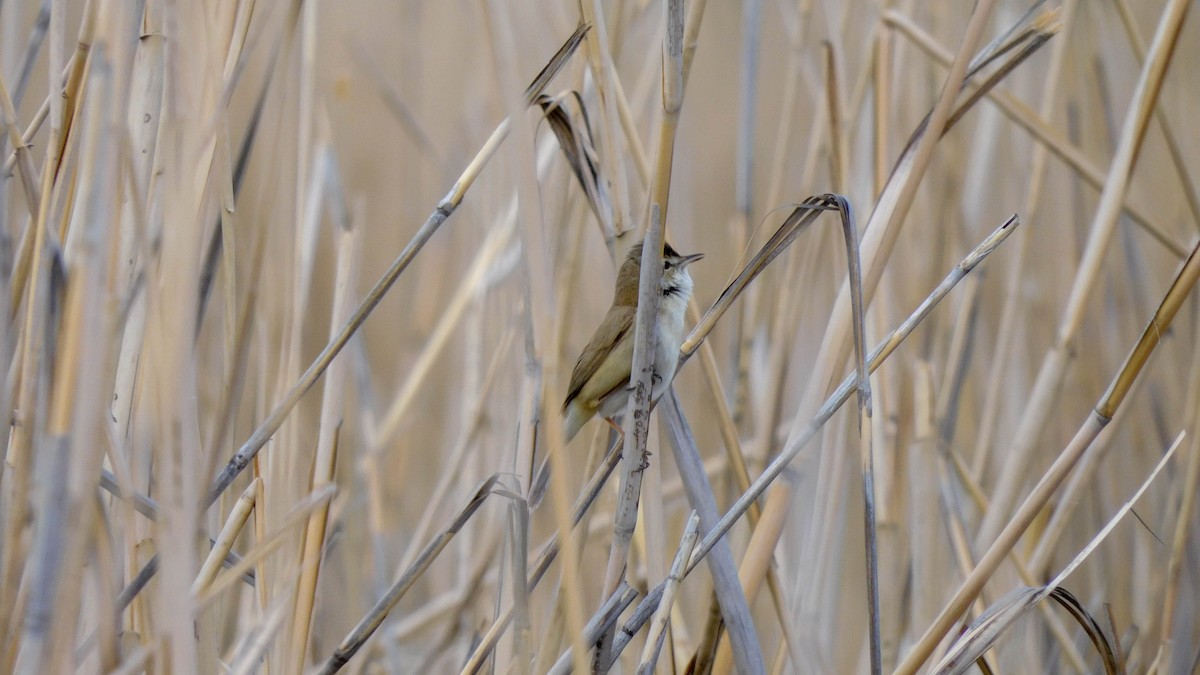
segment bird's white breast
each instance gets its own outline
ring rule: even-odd
[[[692,285],[690,277],[685,269],[675,283],[683,287],[683,292],[664,294],[661,298],[658,310],[659,326],[655,360],[655,370],[656,378],[652,396],[656,398],[661,395],[671,381],[678,363],[680,346],[684,337],[684,319]]]

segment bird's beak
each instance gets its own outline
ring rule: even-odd
[[[692,255],[681,256],[678,266],[681,268],[685,267],[693,262],[700,260],[704,257],[703,253],[690,254]]]

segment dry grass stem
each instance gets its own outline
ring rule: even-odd
[[[0,3],[0,400],[9,423],[0,469],[0,672],[211,673],[667,673],[1190,672],[1200,662],[1195,512],[1200,480],[1200,305],[1191,297],[1200,275],[1200,140],[1187,132],[1200,111],[1189,68],[1200,56],[1188,0],[909,2],[651,2],[315,3],[8,0]],[[597,422],[566,444],[561,408],[569,367],[611,303],[616,261],[647,235],[634,391],[617,433]],[[646,386],[661,243],[698,253],[676,374],[657,402]],[[838,210],[843,234],[825,226],[800,234]],[[975,269],[1006,240],[1003,261]]]
[[[640,659],[637,671],[638,675],[649,675],[653,672],[665,640],[667,627],[674,601],[683,572],[697,538],[700,523],[698,514],[693,511],[689,518],[684,530],[684,534],[671,566],[661,600],[652,621]]]

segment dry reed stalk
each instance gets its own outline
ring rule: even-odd
[[[615,515],[613,521],[613,535],[602,590],[602,598],[608,598],[625,579],[630,546],[637,523],[643,473],[649,462],[648,444],[651,402],[658,331],[658,309],[661,298],[662,263],[665,232],[660,209],[662,202],[651,201],[650,218],[641,251],[639,283],[628,408],[623,419],[626,428],[621,478]],[[608,654],[612,636],[602,634],[592,664],[594,674],[606,672],[612,667]],[[681,59],[682,48],[664,48]],[[681,4],[676,9],[677,16],[667,18],[682,21]],[[668,27],[666,42],[671,40],[672,28]],[[681,24],[677,33],[682,34]]]
[[[761,673],[761,655],[757,648],[758,641],[746,598],[740,585],[731,546],[728,541],[721,541],[708,559],[710,574],[713,580],[713,600],[710,604],[709,618],[702,644],[712,643],[717,628],[722,620],[729,630],[732,649],[739,650],[734,656],[739,666],[749,663]],[[662,401],[664,414],[672,440],[671,445],[673,455],[691,506],[700,515],[701,527],[708,529],[716,519],[719,512],[714,492],[703,469],[694,437],[675,396],[673,389],[668,389]],[[627,623],[625,633],[631,638],[640,626]],[[703,647],[697,650],[697,662],[712,651]],[[745,653],[747,642],[753,652]],[[649,620],[648,612],[642,612],[644,619]],[[614,653],[620,652],[614,642]],[[696,668],[701,670],[701,663],[696,663]],[[738,634],[743,637],[736,642]]]
[[[514,628],[513,635],[515,660],[514,669],[518,674],[527,675],[531,672],[530,667],[533,661],[532,629],[529,605],[529,589],[527,581],[528,563],[529,506],[522,498],[510,503],[511,529],[509,538],[511,543],[512,568],[509,576],[513,586]]]
[[[1104,188],[1106,172],[1089,160],[1083,152],[1058,132],[1026,104],[1010,93],[1003,90],[993,89],[987,95],[1009,119],[1021,126],[1057,157],[1071,167],[1085,180],[1097,189]],[[1172,238],[1140,207],[1132,203],[1129,197],[1125,195],[1121,204],[1124,213],[1130,217],[1159,243],[1182,258],[1187,254],[1187,248]],[[951,54],[939,45],[921,29],[901,15],[888,12],[884,18],[929,54],[943,64],[950,64]]]
[[[1157,104],[1154,109],[1155,119],[1162,131],[1172,165],[1178,175],[1182,192],[1194,221],[1200,222],[1200,193],[1186,165],[1184,153],[1177,135],[1163,106]],[[1147,50],[1144,38],[1138,28],[1131,9],[1127,0],[1117,0],[1115,4],[1123,27],[1128,35],[1132,47],[1139,64],[1144,63]]]
[[[601,597],[609,597],[624,577],[630,542],[637,522],[638,502],[641,496],[642,471],[647,462],[646,443],[651,402],[649,397],[657,329],[658,278],[667,218],[675,141],[686,82],[684,57],[685,43],[685,20],[682,1],[668,0],[664,5],[664,32],[662,44],[662,106],[656,159],[649,200],[649,216],[642,256],[631,385],[633,392],[625,419],[631,427],[633,443],[624,459],[612,540]],[[758,651],[745,631],[735,631],[739,660],[746,672],[762,672],[761,658],[754,658]],[[603,633],[593,661],[593,672],[606,672],[611,666],[610,652],[614,635]],[[692,25],[700,23],[698,16]]]
[[[570,516],[572,527],[578,524],[590,510],[601,489],[616,468],[621,458],[621,447],[619,443],[609,453],[593,474],[589,482],[581,491],[580,495],[572,509]],[[478,672],[512,619],[511,608],[508,608],[498,616],[487,630],[461,669],[462,673],[474,673]],[[542,550],[533,566],[527,586],[531,590],[537,586],[562,549],[564,538],[559,530]],[[582,656],[586,665],[586,655]]]
[[[697,513],[693,510],[684,529],[684,533],[668,575],[662,598],[652,621],[640,659],[637,671],[638,675],[649,675],[653,673],[666,636],[666,630],[677,590],[682,578],[684,567],[689,558],[698,535],[700,521]]]
[[[537,14],[513,2],[484,3],[485,13],[365,2],[338,12],[243,1],[209,6],[18,0],[0,6],[0,122],[5,170],[0,181],[0,406],[14,421],[0,470],[0,632],[0,671],[40,669],[289,671],[302,654],[331,655],[335,639],[361,618],[485,475],[512,470],[513,499],[458,534],[349,668],[445,671],[472,655],[471,668],[547,672],[575,637],[566,595],[582,595],[578,624],[597,604],[616,515],[612,499],[591,496],[581,511],[534,514],[548,480],[528,487],[554,421],[554,367],[603,290],[591,252],[608,220],[597,195],[611,195],[614,229],[630,226],[653,179],[647,150],[659,127],[661,3],[593,1]],[[942,137],[866,318],[873,336],[885,335],[925,293],[986,211],[1019,200],[1023,219],[1055,224],[1021,233],[1020,251],[993,277],[973,280],[951,314],[936,318],[871,381],[879,406],[865,423],[874,445],[882,665],[890,670],[981,558],[971,546],[1009,456],[997,451],[1019,417],[1073,280],[1099,193],[1146,50],[1134,3],[1092,7],[1070,2],[1050,13],[1042,1],[983,40],[944,126],[967,125]],[[703,1],[690,6],[682,57],[689,105],[676,130],[669,239],[694,240],[720,268],[786,196],[841,188],[859,200],[896,198],[886,172],[945,77],[972,7],[876,6],[864,2],[715,6],[710,29],[757,32],[758,40],[716,40],[696,51]],[[1105,667],[1132,672],[1187,670],[1195,655],[1186,560],[1199,459],[1160,474],[1135,507],[1146,524],[1122,523],[1067,581],[1081,600],[1057,590],[1015,639],[1003,626],[1115,511],[1120,511],[1194,407],[1193,316],[1165,332],[1157,369],[1132,383],[1114,414],[1028,526],[1035,535],[1008,552],[964,616],[992,641],[980,669],[1033,671],[1098,667],[1081,637],[1108,644]],[[850,369],[817,343],[847,317],[830,309],[842,278],[824,232],[750,293],[703,351],[700,375],[685,375],[675,391],[695,426],[676,476],[667,461],[644,479],[626,574],[635,585],[663,581],[692,500],[706,534],[777,452],[810,375]],[[841,451],[794,462],[764,505],[708,555],[721,593],[742,595],[736,620],[759,629],[771,672],[868,670],[863,634],[837,630],[839,622],[864,623],[850,458]],[[1117,209],[1132,229],[1103,263],[1077,330],[1081,342],[1052,401],[1055,410],[1083,409],[1177,262],[1200,204],[1186,161],[1190,140],[1179,131],[1194,102],[1168,78],[1138,165]],[[273,435],[275,447],[216,509],[196,509],[208,482],[326,344],[334,309],[336,228],[352,198],[364,245],[363,270],[380,273],[413,232],[397,232],[429,191],[454,179],[444,168],[468,158],[486,120],[508,114],[516,126],[508,165],[475,181],[460,224],[423,249],[395,318],[367,325],[322,396],[302,398]],[[584,62],[550,110],[552,137],[518,99],[516,77],[546,46],[535,31],[569,31],[579,11],[593,25]],[[715,638],[724,602],[711,602],[707,574],[678,587],[658,671],[682,669],[701,641],[698,665],[727,663]],[[482,243],[507,221],[514,185],[520,194],[522,243],[502,246],[471,293],[460,285]],[[342,417],[336,503],[307,498],[320,438]],[[621,619],[612,650],[638,649],[665,585]],[[391,443],[367,472],[359,459],[403,390],[403,443]],[[601,447],[596,440],[554,464],[570,498]],[[256,528],[220,558],[246,505],[235,499],[250,484]],[[1062,449],[1071,416],[1049,414],[1038,437]],[[949,647],[964,664],[988,645],[941,639],[933,660]],[[850,424],[834,423],[823,441],[845,448]],[[577,154],[549,172],[557,139]],[[304,541],[298,524],[320,520],[325,532]],[[767,581],[773,606],[744,599]],[[220,589],[187,593],[202,572]],[[551,571],[560,540],[574,561]],[[485,39],[444,42],[449,27]],[[700,271],[697,298],[720,280]],[[75,266],[86,258],[94,283],[83,284]],[[1182,35],[1175,60],[1195,56]],[[625,654],[619,668],[638,668],[639,654]],[[1048,465],[1038,444],[1026,464]],[[1047,31],[1064,33],[1043,57]],[[800,91],[823,93],[800,106]]]
[[[823,46],[826,92],[825,100],[829,111],[828,116],[829,123],[828,138],[830,146],[830,173],[833,178],[831,191],[839,194],[844,193],[849,182],[849,174],[847,142],[844,134],[843,103],[838,82],[838,63],[836,59],[833,45],[827,41]]]
[[[923,663],[949,629],[956,618],[977,595],[1044,505],[1099,434],[1112,418],[1161,339],[1161,332],[1169,325],[1200,274],[1200,247],[1186,262],[1165,295],[1154,316],[1126,361],[1111,382],[1108,389],[1091,413],[1005,526],[956,593],[897,669],[901,673],[913,673]]]
[[[632,556],[633,570],[628,576],[641,585],[648,585],[650,580],[667,578],[670,570],[668,522],[665,514],[668,508],[663,495],[663,463],[651,461],[642,474],[642,492],[634,535]],[[648,430],[647,452],[650,457],[665,457],[660,424],[651,424]]]
[[[1181,432],[1137,490],[1107,523],[1075,557],[1072,561],[1047,584],[1036,589],[1031,594],[1022,597],[1022,603],[1015,603],[1001,614],[989,614],[957,640],[949,652],[938,664],[936,673],[958,674],[966,670],[1003,632],[1014,620],[1060,588],[1063,582],[1099,545],[1129,511],[1172,457],[1184,439],[1185,433]],[[1119,670],[1110,652],[1104,660],[1106,672],[1114,673]]]
[[[195,596],[196,607],[202,609],[214,602],[226,591],[235,585],[250,568],[256,568],[256,591],[265,596],[271,583],[271,575],[265,573],[266,567],[259,564],[270,555],[288,543],[300,526],[305,524],[313,512],[324,507],[336,494],[336,486],[325,485],[302,497],[281,519],[276,529],[264,532],[259,538],[257,533],[260,516],[260,509],[254,508],[257,540],[255,546],[246,552],[238,563],[216,577],[208,586]],[[262,490],[261,482],[255,497],[255,505],[264,503],[263,495],[257,493]],[[137,586],[137,579],[122,592],[123,599],[130,595],[130,589]]]
[[[748,599],[752,600],[756,597],[764,580],[773,580],[774,588],[779,590],[772,595],[780,600],[776,601],[777,612],[781,613],[781,629],[784,633],[784,645],[788,646],[792,660],[797,664],[802,662],[799,656],[800,650],[796,645],[795,630],[785,617],[778,577],[774,570],[774,544],[780,537],[785,520],[782,515],[787,509],[773,509],[772,513],[781,514],[772,521],[756,523],[744,557],[739,567],[738,579]],[[723,637],[718,646],[712,669],[712,673],[730,673],[733,667],[732,654],[727,639]],[[763,545],[764,540],[773,545]],[[748,485],[738,489],[748,489]]]
[[[649,433],[650,383],[654,368],[654,347],[658,342],[659,271],[661,267],[662,244],[666,238],[667,195],[670,191],[674,138],[683,101],[683,3],[665,4],[665,26],[662,44],[662,115],[649,211],[641,262],[642,273],[638,285],[636,335],[630,381],[631,392],[629,410],[624,416],[632,434],[623,460],[616,517],[613,521],[613,536],[601,596],[610,597],[624,578],[630,543],[637,520],[637,503],[641,496],[642,471],[647,462],[646,445]],[[608,669],[606,650],[612,639],[608,634],[596,653],[593,669],[598,674]]]
[[[24,563],[20,558],[23,547],[17,539],[28,511],[27,500],[33,476],[33,434],[39,422],[34,413],[37,387],[43,386],[44,335],[50,309],[44,286],[49,283],[52,261],[46,248],[51,193],[55,177],[51,167],[57,166],[59,160],[62,112],[58,97],[50,96],[51,126],[46,158],[41,174],[40,201],[29,228],[33,231],[32,263],[25,305],[25,315],[21,333],[24,337],[18,357],[20,379],[15,400],[14,427],[8,450],[8,460],[15,469],[10,473],[13,482],[8,521],[4,529],[7,539],[0,567],[0,604],[22,610],[0,617],[0,640],[11,633],[10,621],[18,624],[22,621],[25,602],[17,603],[15,599]],[[42,644],[30,644],[14,636],[14,649],[5,650],[14,661],[16,671],[31,668],[42,652]],[[51,15],[51,42],[61,41],[61,19],[54,21],[58,12]],[[51,72],[55,71],[61,59],[51,55]],[[19,297],[14,295],[11,308],[19,307]],[[26,655],[23,667],[18,648]],[[35,627],[34,632],[44,631],[47,627]],[[12,289],[15,294],[18,283],[12,283]],[[44,534],[39,540],[49,542]],[[50,505],[55,505],[52,494]]]
[[[1005,276],[1006,281],[1005,298],[996,339],[998,347],[989,372],[982,418],[979,424],[972,460],[972,475],[979,477],[990,453],[990,443],[994,433],[1000,407],[998,403],[1003,373],[1011,366],[1010,359],[1015,340],[1016,320],[1020,306],[1019,283],[1023,276],[1030,238],[1024,230],[1018,236],[1017,250],[1011,258]],[[1067,49],[1071,43],[1069,32],[1074,23],[1077,2],[1070,0],[1061,7],[1061,21],[1065,32],[1052,48],[1038,115],[1040,119],[1049,119],[1058,103],[1059,82],[1062,75]],[[1047,167],[1048,147],[1040,143],[1033,148],[1025,205],[1021,211],[1032,223],[1039,220],[1039,209]]]
[[[262,478],[255,478],[243,492],[232,509],[213,547],[201,568],[192,587],[192,594],[197,595],[205,590],[212,583],[243,527],[253,511],[257,492],[261,490]]]
[[[324,502],[309,517],[297,563],[301,570],[295,591],[296,600],[292,609],[293,617],[291,640],[292,656],[290,662],[293,669],[302,670],[306,664],[305,655],[307,651],[323,550],[327,542],[328,502]],[[347,366],[335,363],[330,369],[322,400],[319,433],[308,489],[313,490],[336,483],[335,469],[344,407],[344,395]],[[353,302],[354,281],[362,246],[361,228],[355,228],[348,220],[339,223],[337,277],[331,318],[330,333],[334,333],[347,317]]]
[[[981,488],[972,478],[945,437],[944,427],[936,432],[932,415],[925,423],[927,427],[919,437],[932,446],[924,451],[918,465],[924,467],[936,465],[938,478],[936,485],[928,488],[929,496],[941,495],[941,511],[945,514],[958,571],[964,576],[969,574],[975,563],[975,557],[970,548],[967,519],[956,495],[956,490],[965,489],[980,513],[988,509],[988,501]],[[1041,604],[1039,608],[1048,629],[1058,641],[1064,657],[1079,672],[1086,672],[1087,666],[1066,627],[1047,605]],[[1017,551],[1010,553],[1010,559],[1023,583],[1034,587],[1038,582],[1038,577]],[[923,600],[922,614],[914,614],[911,623],[918,625],[932,621],[938,610],[933,598]],[[941,583],[948,570],[935,570],[922,575],[923,584],[932,587]],[[934,511],[928,511],[923,515],[914,514],[911,522],[932,525],[937,524],[936,503],[931,505]],[[924,537],[914,537],[914,550],[937,538],[926,532]],[[923,494],[927,489],[919,483],[918,470],[914,470],[913,495]],[[973,604],[972,611],[977,615],[983,614],[985,609],[982,596]],[[931,393],[924,392],[920,398],[932,397]],[[951,467],[956,477],[951,479]],[[934,407],[931,400],[926,407]]]
[[[1001,527],[1009,518],[1009,512],[1023,483],[1030,453],[1052,407],[1051,401],[1065,374],[1088,300],[1096,284],[1103,260],[1110,244],[1135,164],[1185,16],[1190,3],[1176,1],[1168,4],[1161,16],[1149,56],[1142,70],[1120,138],[1088,236],[1087,245],[1059,324],[1054,346],[1046,355],[1035,385],[1006,455],[1005,467],[992,493],[991,507],[982,520],[974,542],[981,548],[994,541]]]
[[[723,544],[728,530],[783,470],[789,462],[841,404],[846,402],[859,379],[852,376],[845,381],[823,406],[821,414],[798,443],[789,445],[753,485],[705,536],[694,550],[686,570],[689,574],[718,544]],[[879,366],[952,287],[1005,239],[1018,222],[1014,216],[972,251],[933,292],[909,318],[873,351],[867,364],[872,371]],[[686,359],[704,338],[713,323],[728,307],[727,300],[738,293],[774,255],[762,255],[767,252],[777,254],[778,250],[768,245],[729,286],[705,317],[711,321],[701,321],[686,342],[680,358]],[[660,599],[663,588],[661,584],[654,588],[640,604],[613,644],[614,659],[628,643],[630,639],[649,618]],[[668,396],[668,420],[677,427],[678,446],[695,444],[686,440],[690,434],[679,413],[673,397]],[[676,462],[686,468],[688,453],[678,453]],[[787,233],[789,228],[781,228],[781,233]]]
[[[498,125],[413,238],[367,295],[355,309],[350,318],[269,414],[258,426],[221,471],[210,488],[207,503],[213,502],[235,479],[280,427],[303,395],[312,388],[333,360],[432,236],[455,211],[482,170],[508,135],[510,124],[507,119]],[[586,30],[582,26],[563,46],[531,86],[529,90],[535,97],[565,63]]]
[[[1187,537],[1188,521],[1184,514],[1191,513],[1196,500],[1197,486],[1200,476],[1200,443],[1194,436],[1189,449],[1189,456],[1183,484],[1183,492],[1175,531],[1173,535],[1170,555],[1166,572],[1159,643],[1154,660],[1155,667],[1151,667],[1147,672],[1174,673],[1180,660],[1174,646],[1176,621],[1176,610],[1179,604],[1178,588],[1181,582],[1182,564]]]
[[[7,130],[10,142],[14,148],[13,152],[26,201],[31,216],[36,218],[37,205],[41,201],[37,186],[37,173],[33,166],[28,146],[24,144],[23,140],[17,126],[17,115],[13,102],[3,78],[0,76],[0,121]]]
[[[483,289],[488,273],[509,244],[517,223],[517,201],[515,196],[488,235],[470,263],[454,295],[444,308],[438,323],[430,335],[425,347],[414,362],[405,381],[372,435],[371,442],[374,452],[390,443],[426,381],[438,373],[433,369],[438,359],[453,337],[473,299]],[[545,167],[549,162],[538,162]]]
[[[744,454],[731,413],[726,402],[726,396],[720,381],[712,345],[706,342],[700,345],[700,361],[711,402],[717,413],[717,422],[728,465],[727,470],[732,473],[738,490],[743,491],[749,489],[751,481]],[[788,614],[782,586],[773,560],[767,555],[766,566],[758,573],[765,574],[780,627],[787,645],[795,661],[799,651],[796,638],[796,631]],[[748,521],[752,528],[757,528],[761,509],[754,503],[747,512]],[[755,597],[756,593],[751,592],[739,572],[739,577],[749,599]],[[727,656],[728,644],[724,639],[720,648]],[[768,423],[767,428],[774,426]],[[733,666],[730,660],[727,665]]]
[[[820,428],[851,395],[857,381],[854,377],[847,377],[821,407],[818,415],[800,434],[791,440],[780,454],[726,513],[717,525],[702,538],[689,564],[689,572],[705,556],[710,548],[725,535],[728,530],[779,475]],[[872,372],[886,359],[958,282],[1003,242],[1019,224],[1019,220],[1014,216],[993,232],[967,255],[904,322],[871,351],[867,364]]]
[[[100,313],[107,257],[103,246],[114,215],[111,186],[104,184],[115,163],[108,136],[101,131],[113,123],[113,103],[108,91],[113,84],[110,57],[99,44],[89,73],[87,107],[81,110],[84,141],[77,161],[90,168],[89,177],[78,189],[79,213],[93,214],[88,222],[74,222],[72,246],[67,250],[67,280],[54,360],[57,366],[50,383],[49,413],[45,423],[46,440],[54,459],[63,461],[43,496],[58,502],[42,504],[43,520],[34,540],[35,557],[31,561],[37,571],[30,596],[32,621],[27,621],[17,673],[35,663],[56,670],[64,669],[71,645],[63,643],[75,621],[82,600],[75,585],[63,582],[81,576],[91,538],[87,534],[92,508],[98,505],[92,492],[104,453],[86,435],[101,417],[101,356],[111,332]],[[48,637],[45,652],[39,655],[35,648]],[[80,531],[74,536],[64,523],[73,523]],[[48,636],[38,635],[39,629],[49,629]],[[41,660],[22,663],[25,656]]]
[[[583,636],[585,643],[591,643],[600,639],[602,634],[611,630],[618,621],[621,612],[635,600],[638,593],[623,580],[616,590],[601,606],[585,626]],[[548,672],[551,675],[566,675],[572,672],[572,655],[569,651],[559,658]]]

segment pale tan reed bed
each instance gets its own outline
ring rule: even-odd
[[[12,0],[0,4],[0,115],[5,173],[0,188],[0,404],[11,416],[0,479],[0,672],[687,672],[1192,672],[1200,661],[1197,483],[1200,478],[1200,336],[1196,300],[1200,140],[1188,124],[1200,116],[1200,28],[1187,0],[935,3],[903,2],[305,3]],[[636,394],[631,405],[656,411],[615,446],[599,422],[564,447],[559,409],[571,363],[611,299],[612,263],[647,233],[704,254],[674,392],[656,403]]]

